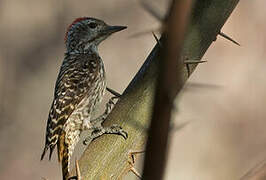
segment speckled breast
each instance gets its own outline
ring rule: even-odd
[[[101,101],[104,95],[106,87],[106,83],[104,67],[102,63],[102,61],[99,70],[98,76],[95,77],[95,83],[91,84],[92,85],[89,89],[86,96],[83,99],[78,105],[77,107],[68,119],[66,125],[64,126],[64,130],[66,133],[66,137],[65,141],[69,146],[69,150],[70,154],[72,154],[74,150],[74,148],[76,144],[79,140],[80,135],[84,127],[85,123],[87,128],[89,128],[93,126],[90,122],[92,113],[95,109],[96,105]]]

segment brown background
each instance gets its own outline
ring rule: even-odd
[[[45,126],[52,97],[55,80],[63,57],[64,49],[63,39],[66,27],[77,17],[84,16],[93,16],[104,20],[109,24],[129,26],[126,31],[116,34],[104,42],[99,49],[106,66],[108,85],[118,91],[122,92],[139,68],[156,42],[150,34],[133,38],[129,36],[139,32],[159,28],[159,23],[142,9],[138,1],[112,0],[87,1],[53,0],[40,1],[32,0],[0,0],[0,141],[0,179],[39,179],[45,177],[51,180],[61,178],[61,171],[55,154],[51,162],[46,159],[40,163],[40,155],[44,144]],[[175,111],[175,123],[190,122],[180,132],[173,132],[170,153],[166,175],[166,179],[201,180],[213,180],[237,179],[250,168],[266,158],[265,148],[266,144],[266,113],[265,109],[266,101],[266,65],[265,61],[266,51],[266,31],[265,12],[266,2],[262,0],[242,0],[222,30],[237,40],[243,45],[239,47],[219,37],[210,48],[204,57],[208,62],[200,65],[190,78],[186,87],[180,98],[178,117]],[[167,4],[162,0],[151,1],[161,14],[166,11]],[[135,179],[131,174],[124,179]],[[80,145],[79,149],[85,148]]]

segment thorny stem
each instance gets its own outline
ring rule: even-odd
[[[131,149],[143,149],[147,136],[147,129],[150,121],[151,113],[151,108],[153,104],[153,100],[159,65],[158,63],[160,58],[158,53],[160,48],[156,45],[137,74],[131,82],[114,108],[107,118],[104,124],[106,125],[119,124],[128,132],[129,136],[126,141],[119,137],[110,135],[105,135],[92,142],[85,151],[79,161],[81,174],[84,179],[117,179],[121,178],[130,170],[130,166],[127,160],[128,154]],[[192,15],[190,24],[186,34],[182,55],[187,57],[192,60],[201,58],[220,31],[223,25],[239,1],[240,0],[206,0],[198,1],[194,0],[195,5],[192,11]],[[184,63],[182,81],[184,84],[188,78],[187,71]],[[191,64],[191,71],[192,73],[197,66],[197,64]]]
[[[184,36],[187,26],[192,5],[192,0],[187,0],[185,1],[173,1],[169,14],[166,20],[166,27],[161,39],[162,45],[161,51],[160,66],[157,84],[152,117],[148,137],[146,148],[145,161],[144,159],[143,179],[148,180],[161,180],[163,177],[167,158],[168,136],[170,129],[170,121],[174,98],[179,92],[181,90],[184,83],[182,81],[183,61],[180,55],[182,51]]]

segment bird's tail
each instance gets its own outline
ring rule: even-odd
[[[58,151],[58,161],[61,163],[62,167],[62,172],[63,180],[68,180],[69,176],[70,159],[69,148],[67,144],[65,142],[65,133],[62,133],[60,137],[57,145]]]
[[[70,157],[68,154],[68,151],[67,148],[63,156],[62,163],[62,170],[63,180],[68,180],[69,176],[69,171]]]

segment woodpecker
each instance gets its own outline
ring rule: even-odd
[[[82,17],[75,20],[69,25],[65,37],[66,52],[56,81],[53,101],[49,112],[46,130],[45,146],[41,156],[41,160],[43,159],[48,149],[50,150],[49,159],[50,160],[54,149],[57,145],[58,159],[62,166],[62,170],[63,180],[68,180],[69,176],[70,158],[73,153],[75,146],[79,140],[81,132],[85,130],[91,130],[92,132],[88,138],[92,140],[104,134],[117,134],[127,138],[127,134],[119,125],[113,125],[109,127],[104,127],[101,125],[111,110],[113,103],[112,99],[107,103],[105,112],[96,119],[92,119],[92,114],[95,110],[95,106],[101,101],[106,89],[106,79],[103,61],[102,60],[98,53],[98,45],[113,33],[120,31],[126,28],[125,26],[112,26],[108,25],[103,21],[95,18],[87,17]]]

